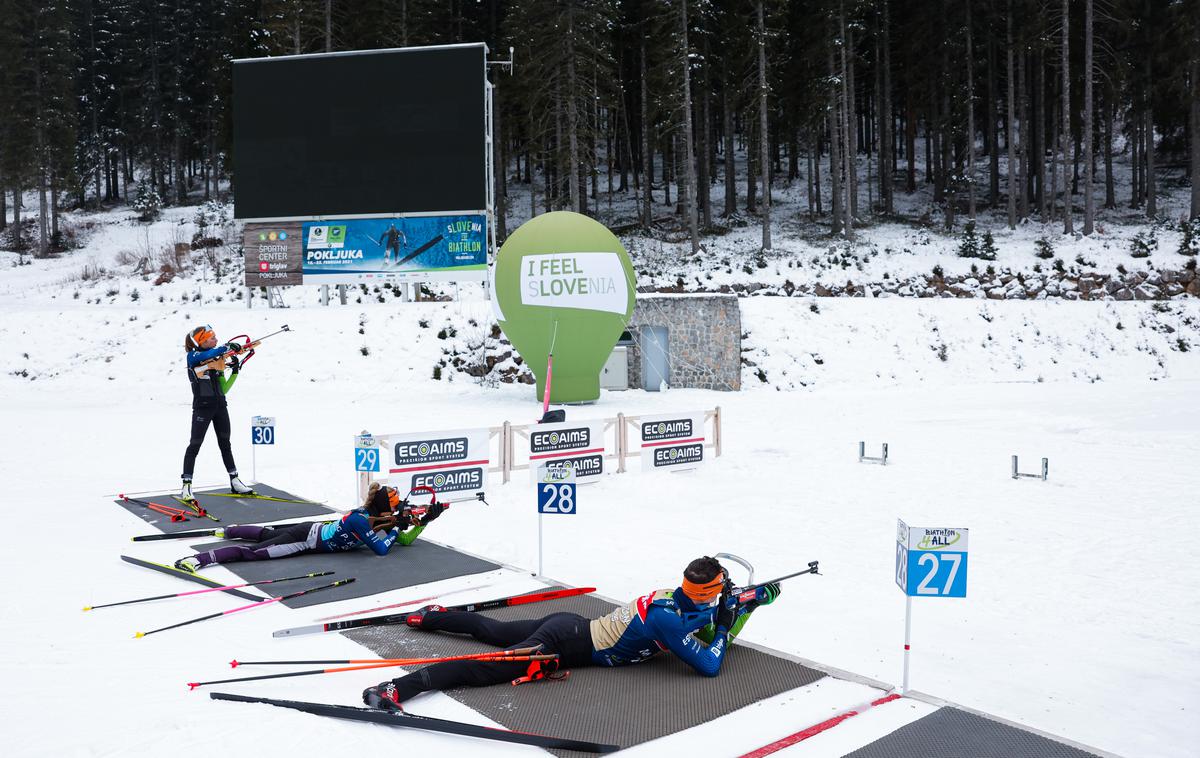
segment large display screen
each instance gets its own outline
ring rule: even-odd
[[[486,208],[485,45],[477,44],[238,60],[233,63],[234,191],[236,216],[240,219],[277,219],[313,216],[387,214],[481,210]]]

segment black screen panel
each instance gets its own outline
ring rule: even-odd
[[[235,215],[239,218],[263,218],[475,210],[485,209],[485,46],[475,45],[245,60],[234,62],[234,177]]]

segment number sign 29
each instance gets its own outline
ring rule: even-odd
[[[355,447],[355,455],[356,471],[365,472],[379,472],[380,468],[379,449],[376,447],[367,448]]]
[[[907,595],[919,597],[966,597],[968,559],[967,544],[968,530],[955,528],[930,528],[908,527],[900,522],[896,547],[896,583]]]

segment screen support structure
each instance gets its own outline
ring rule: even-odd
[[[489,249],[489,266],[494,264],[497,253],[495,188],[496,184],[495,170],[496,146],[494,142],[494,94],[495,86],[487,77],[487,66],[507,67],[509,75],[513,73],[514,59],[514,47],[509,47],[509,60],[487,61],[487,54],[491,50],[485,46],[485,94],[485,124],[486,146],[485,155],[486,206],[486,215],[488,227]],[[491,292],[485,281],[485,299],[491,299]]]

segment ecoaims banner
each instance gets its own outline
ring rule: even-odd
[[[580,482],[592,481],[604,473],[605,438],[604,437],[604,420],[595,420],[575,423],[552,423],[535,425],[529,429],[528,452],[531,475],[535,475],[537,468],[543,465],[549,470],[570,467]]]
[[[599,397],[599,373],[632,314],[635,303],[636,283],[630,259],[617,237],[599,222],[578,213],[559,211],[536,216],[512,233],[499,251],[491,277],[495,305],[501,328],[537,377],[536,397],[542,398],[548,354],[554,353],[551,393],[552,403],[592,401]]]
[[[703,412],[642,417],[639,422],[642,471],[663,470],[684,470],[698,467],[705,461],[705,429]]]
[[[489,430],[483,429],[397,434],[378,437],[379,445],[384,449],[389,482],[403,491],[422,486],[432,487],[438,494],[465,493],[473,494],[486,491],[489,462]]]

